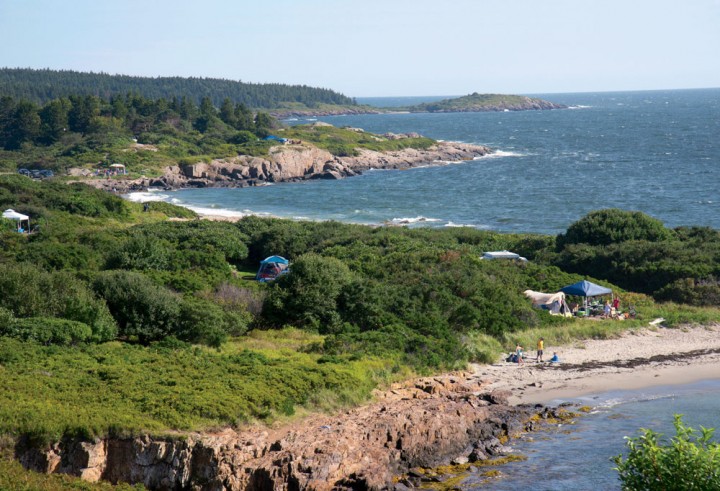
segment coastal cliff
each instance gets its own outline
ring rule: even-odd
[[[67,473],[91,481],[142,483],[150,489],[251,490],[405,489],[414,484],[411,479],[395,485],[394,479],[417,467],[433,467],[444,464],[481,461],[513,451],[502,442],[532,427],[531,417],[540,412],[552,418],[552,411],[528,406],[511,406],[507,405],[508,391],[488,390],[489,382],[468,373],[456,373],[448,376],[419,379],[376,394],[376,403],[333,416],[317,416],[277,429],[259,426],[237,431],[229,429],[215,433],[186,435],[164,438],[144,436],[133,438],[109,438],[86,441],[68,439],[39,450],[21,440],[15,453],[25,467],[47,473]]]
[[[255,157],[245,155],[182,166],[168,166],[161,177],[130,180],[86,180],[85,182],[96,187],[122,193],[153,187],[172,189],[191,187],[244,187],[269,183],[315,179],[338,179],[356,175],[368,169],[403,169],[436,163],[470,160],[491,153],[489,147],[454,142],[439,142],[426,149],[407,148],[402,150],[382,152],[358,148],[358,156],[338,157],[327,151],[306,143],[276,146],[271,148],[267,157]]]

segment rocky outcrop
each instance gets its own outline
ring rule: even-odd
[[[214,160],[209,163],[201,162],[182,166],[167,166],[162,177],[131,180],[90,179],[83,182],[108,191],[122,193],[154,187],[173,189],[192,187],[243,187],[278,182],[311,179],[339,179],[356,175],[368,169],[401,169],[431,164],[469,160],[491,153],[490,149],[482,146],[451,142],[440,142],[427,149],[409,149],[387,152],[379,152],[363,149],[358,149],[359,155],[352,157],[336,157],[327,151],[308,144],[283,145],[271,148],[268,157],[257,157],[242,155],[231,158]]]
[[[239,431],[228,429],[214,434],[189,434],[174,438],[157,438],[99,439],[88,442],[65,440],[41,451],[19,442],[16,453],[26,467],[45,472],[62,472],[79,476],[92,481],[102,479],[114,482],[142,483],[150,489],[243,490],[270,490],[393,489],[393,478],[415,467],[431,467],[455,461],[474,461],[511,451],[504,443],[508,437],[524,430],[535,408],[507,406],[508,393],[487,391],[485,381],[464,372],[445,377],[420,379],[411,383],[393,386],[389,391],[376,394],[377,403],[333,416],[316,416],[282,428],[255,427]]]

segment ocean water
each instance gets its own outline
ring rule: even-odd
[[[620,454],[627,455],[625,437],[637,437],[639,428],[649,428],[668,437],[674,436],[673,414],[683,414],[683,423],[699,430],[700,426],[717,428],[720,432],[720,379],[679,386],[666,386],[637,391],[619,391],[573,400],[597,409],[582,417],[573,425],[564,425],[547,432],[533,433],[514,446],[516,452],[527,457],[526,461],[510,463],[499,468],[504,476],[489,482],[471,474],[459,487],[468,490],[515,491],[519,489],[531,489],[540,491],[621,490],[620,482],[610,458]]]
[[[338,181],[310,181],[241,189],[197,189],[156,193],[151,196],[220,215],[254,213],[291,218],[377,224],[394,221],[412,226],[465,226],[511,232],[559,233],[591,210],[612,207],[642,211],[663,221],[667,226],[694,225],[720,227],[720,89],[539,95],[549,100],[571,106],[568,110],[477,113],[352,115],[317,118],[338,126],[360,127],[376,133],[414,131],[433,138],[489,145],[496,153],[474,161],[397,171],[368,171],[363,175]],[[387,107],[420,102],[415,98],[377,98],[361,101]],[[133,199],[148,199],[148,195],[134,195]],[[302,119],[289,124],[309,122]]]

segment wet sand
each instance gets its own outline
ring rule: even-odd
[[[502,361],[492,365],[479,365],[475,367],[476,373],[493,381],[492,388],[505,389],[512,391],[511,403],[552,403],[577,397],[615,390],[627,390],[664,385],[684,384],[703,380],[720,379],[720,324],[704,327],[652,328],[626,332],[619,338],[607,340],[591,340],[579,341],[570,346],[556,347],[545,345],[545,363],[535,363],[535,351],[528,351],[529,359],[522,365]],[[547,362],[555,351],[562,362],[556,363]]]

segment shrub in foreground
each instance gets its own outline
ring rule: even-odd
[[[627,445],[629,452],[625,460],[622,455],[614,457],[623,490],[633,491],[707,491],[720,489],[720,444],[711,441],[714,430],[702,428],[699,432],[683,424],[681,415],[676,415],[674,424],[677,434],[667,442],[660,442],[661,435],[648,429],[642,429],[640,437],[628,439]]]

